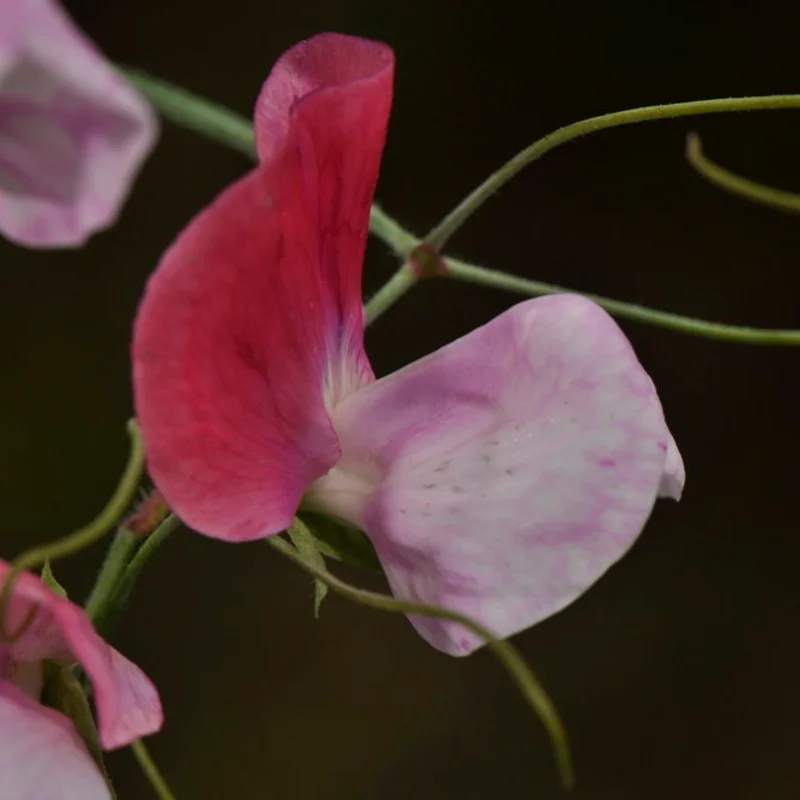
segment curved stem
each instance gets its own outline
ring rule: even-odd
[[[574,779],[566,731],[555,707],[536,677],[519,652],[510,642],[498,638],[477,622],[459,613],[435,606],[402,601],[389,596],[353,587],[330,573],[307,560],[290,544],[277,536],[271,536],[264,541],[327,586],[330,590],[351,601],[379,610],[392,613],[415,614],[457,622],[484,640],[487,646],[505,667],[545,726],[552,742],[561,779],[565,787],[572,787]]]
[[[608,298],[590,293],[580,292],[557,285],[527,279],[475,265],[460,260],[446,258],[447,276],[452,278],[532,296],[560,293],[577,293],[590,299],[617,317],[625,318],[700,337],[749,344],[781,346],[800,346],[800,329],[765,329],[754,327],[723,324],[685,316]]]
[[[700,139],[696,134],[692,133],[687,136],[686,145],[686,157],[691,166],[710,183],[725,191],[756,203],[792,213],[800,213],[800,194],[793,193],[774,188],[742,177],[711,161],[704,155]]]
[[[698,115],[739,111],[762,110],[774,110],[800,107],[800,95],[775,95],[769,96],[717,99],[651,106],[606,114],[580,121],[561,128],[536,141],[515,156],[489,177],[427,234],[425,242],[440,250],[452,236],[479,207],[524,168],[557,146],[594,132],[610,128],[643,122]]]
[[[7,606],[15,583],[20,573],[40,566],[48,560],[52,562],[80,551],[93,544],[105,535],[120,518],[133,499],[142,474],[144,462],[144,451],[138,427],[135,420],[130,420],[127,427],[131,442],[130,456],[125,470],[113,495],[99,515],[90,523],[67,536],[54,542],[32,548],[15,559],[0,592],[0,637],[12,641],[20,637],[32,620],[35,607],[24,621],[18,630],[11,632],[5,631],[5,619]]]
[[[160,800],[176,800],[176,796],[172,792],[151,756],[142,739],[135,741],[130,745],[131,749],[141,768],[151,785],[155,793]]]

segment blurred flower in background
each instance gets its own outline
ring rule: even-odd
[[[93,234],[114,224],[138,171],[157,140],[158,122],[150,106],[114,69],[75,26],[57,3],[50,0],[0,0],[0,233],[21,245],[43,248],[79,247]]]
[[[0,638],[0,796],[13,800],[107,800],[111,795],[99,766],[93,761],[101,749],[113,750],[160,729],[163,717],[157,690],[141,670],[100,638],[83,610],[47,587],[34,574],[22,573],[16,582],[3,621],[4,629],[17,635]],[[98,722],[96,730],[83,693],[74,680],[71,685],[60,679],[70,674],[77,663],[91,680]],[[10,565],[0,560],[0,586],[12,572]],[[41,701],[46,694],[49,702],[50,708]]]

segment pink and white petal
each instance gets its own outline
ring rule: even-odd
[[[685,469],[683,460],[674,438],[670,435],[667,446],[665,466],[660,485],[659,492],[659,496],[677,500],[681,499],[682,494],[685,482]]]
[[[6,645],[6,657],[19,665],[50,659],[63,663],[79,662],[93,684],[101,746],[112,749],[128,744],[134,740],[158,731],[164,721],[157,690],[141,670],[108,645],[96,632],[82,609],[51,591],[34,574],[22,573],[17,581],[8,610],[7,623],[10,630],[16,630],[34,607],[37,611],[32,623],[18,641]],[[10,571],[8,563],[0,562],[0,586]]]
[[[391,58],[369,61],[372,71],[349,76],[347,83],[326,83],[323,71],[311,92],[283,108],[287,118],[279,131],[275,114],[257,127],[274,131],[264,163],[224,192],[188,226],[166,254],[149,283],[135,322],[133,351],[136,412],[147,448],[149,472],[168,503],[185,522],[203,534],[231,541],[253,540],[282,530],[289,525],[307,486],[339,460],[339,445],[327,412],[340,396],[374,379],[363,349],[363,312],[359,289],[369,214],[390,105],[392,82]],[[350,38],[353,51],[366,47],[385,48]],[[315,39],[302,45],[313,49]]]
[[[138,739],[158,732],[163,724],[163,713],[159,696],[155,686],[139,667],[104,642],[91,627],[87,628],[82,624],[66,631],[72,651],[92,682],[97,713],[100,744],[105,750],[112,750],[129,744]]]
[[[342,461],[313,487],[308,501],[363,528],[372,539],[394,593],[401,598],[438,605],[470,615],[504,638],[553,614],[577,598],[628,550],[644,526],[658,493],[670,437],[654,387],[620,329],[602,309],[584,298],[562,294],[521,303],[481,328],[396,373],[371,384],[345,400],[335,411],[334,422],[342,447]],[[412,617],[413,625],[432,646],[454,655],[466,655],[482,643],[455,623]]]
[[[0,681],[0,789],[3,797],[11,800],[111,800],[111,794],[101,773],[70,720],[61,714],[37,703],[20,690],[6,682]]]
[[[90,235],[114,223],[142,164],[154,146],[159,131],[156,116],[146,101],[117,73],[87,38],[79,31],[58,4],[50,0],[4,0],[4,30],[0,37],[0,229],[7,237],[22,244],[39,247],[81,246]]]

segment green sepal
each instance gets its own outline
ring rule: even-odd
[[[382,574],[382,569],[376,553],[370,541],[362,531],[321,514],[309,511],[302,511],[297,515],[309,529],[316,542],[317,547],[323,555],[349,565],[358,567],[377,574]]]
[[[315,566],[323,570],[326,570],[326,563],[315,538],[309,528],[300,519],[296,519],[287,532],[290,540],[302,557]],[[321,580],[314,579],[314,614],[318,619],[321,605],[328,591],[328,588]]]

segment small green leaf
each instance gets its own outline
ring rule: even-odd
[[[41,572],[41,579],[45,586],[49,589],[66,600],[68,596],[66,591],[60,583],[56,579],[52,570],[50,561],[48,558],[45,562]]]
[[[377,574],[382,574],[381,566],[373,546],[362,531],[315,512],[303,511],[298,516],[310,530],[319,550],[323,555]]]
[[[301,556],[307,561],[319,569],[326,570],[326,565],[324,558],[310,530],[300,519],[296,518],[288,531],[289,538]],[[319,580],[314,579],[314,609],[315,617],[319,618],[320,607],[328,591],[327,586]]]

